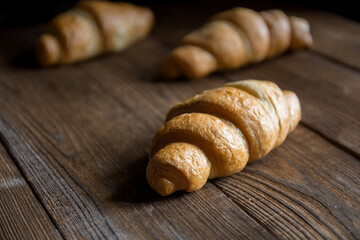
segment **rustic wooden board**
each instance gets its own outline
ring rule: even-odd
[[[350,65],[337,54],[332,55],[326,54],[332,45],[321,50],[321,43],[310,50],[287,54],[282,57],[236,71],[215,74],[196,81],[164,81],[160,75],[162,62],[169,50],[175,46],[181,36],[199,26],[212,14],[221,10],[212,4],[206,7],[191,5],[180,7],[165,5],[156,7],[157,25],[150,37],[122,53],[110,55],[70,66],[42,69],[34,67],[32,55],[16,56],[31,49],[31,44],[42,28],[13,30],[0,33],[0,104],[0,132],[5,140],[7,150],[32,187],[37,198],[46,209],[64,238],[149,239],[161,238],[202,239],[268,239],[277,238],[300,239],[308,238],[317,239],[348,239],[359,238],[359,152],[359,73],[355,65]],[[300,96],[303,112],[303,122],[284,144],[267,157],[248,166],[243,172],[230,177],[209,182],[202,190],[189,194],[179,193],[167,198],[158,197],[149,187],[144,176],[148,149],[152,136],[161,125],[167,112],[172,105],[205,89],[218,87],[227,82],[246,78],[255,78],[273,80],[283,88],[293,90]],[[314,17],[315,40],[327,41],[320,26],[326,20],[319,20],[321,13],[318,18]],[[345,31],[345,35],[353,45],[357,43],[357,38]],[[327,34],[333,43],[335,34]],[[355,25],[348,28],[345,20],[343,29],[352,29]],[[340,45],[347,47],[344,41],[339,41]]]
[[[271,232],[278,238],[285,239],[354,239],[360,236],[359,220],[360,216],[360,189],[359,185],[360,179],[360,162],[355,158],[345,153],[317,135],[300,125],[288,138],[282,146],[276,149],[263,159],[251,164],[243,171],[230,177],[213,181],[219,187],[250,215],[257,219],[259,223]]]
[[[0,239],[62,239],[62,237],[53,223],[37,199],[27,183],[10,158],[2,144],[0,144]]]
[[[308,19],[311,25],[311,31],[315,40],[312,49],[313,50],[334,59],[344,63],[348,66],[353,67],[360,70],[360,27],[359,23],[327,12],[311,11],[302,11],[297,13],[307,19]]]
[[[7,75],[2,83],[8,91],[4,91],[0,98],[0,130],[9,141],[9,149],[31,181],[37,194],[57,223],[63,236],[67,238],[81,237],[98,238],[124,237],[145,239],[158,237],[165,238],[173,237],[221,239],[225,236],[231,238],[242,236],[247,239],[272,238],[270,234],[255,221],[248,216],[229,199],[211,184],[201,191],[190,194],[180,194],[170,198],[159,198],[148,186],[144,177],[147,160],[147,149],[153,133],[161,124],[166,109],[169,105],[166,95],[171,92],[171,87],[161,95],[158,83],[151,82],[147,83],[133,73],[129,74],[129,69],[111,72],[104,66],[118,68],[118,64],[134,64],[138,50],[142,52],[157,48],[151,40],[148,44],[144,43],[141,49],[129,51],[127,57],[113,56],[106,60],[117,64],[109,65],[100,60],[73,66],[41,70],[32,70],[14,75]],[[147,73],[145,67],[139,63],[140,73]],[[187,83],[179,83],[182,87],[187,87]],[[157,109],[163,109],[164,113],[159,113]],[[151,65],[151,60],[143,62]],[[160,83],[164,87],[168,84]]]

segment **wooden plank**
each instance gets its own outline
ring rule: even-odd
[[[258,65],[245,68],[243,70],[224,74],[232,81],[250,78],[271,80],[279,84],[280,88],[294,90],[299,97],[301,102],[303,115],[302,120],[306,125],[335,142],[346,147],[351,152],[359,156],[360,152],[360,99],[359,95],[360,89],[359,72],[355,70],[344,67],[318,55],[314,54],[309,51],[299,51],[301,52],[291,53],[276,59],[271,60]]]
[[[306,10],[308,11],[296,11],[293,13],[308,19],[311,25],[311,30],[314,40],[314,45],[311,49],[315,51],[337,60],[355,68],[360,69],[360,24],[356,22],[328,12],[314,11]]]
[[[0,239],[62,239],[62,237],[41,205],[34,195],[30,188],[21,174],[8,155],[2,144],[0,144]]]
[[[133,238],[140,239],[163,238],[207,238],[211,239],[232,238],[259,239],[277,237],[282,233],[286,236],[306,236],[348,236],[358,224],[357,219],[350,225],[351,231],[346,232],[341,224],[334,234],[325,227],[323,219],[329,220],[331,225],[337,222],[327,212],[315,214],[322,220],[317,221],[309,214],[303,214],[311,220],[296,221],[288,230],[292,231],[295,224],[299,230],[291,235],[285,230],[272,230],[264,219],[268,213],[258,208],[261,218],[241,205],[242,210],[226,197],[210,183],[203,190],[189,194],[177,194],[169,198],[159,198],[148,186],[144,177],[148,147],[153,134],[161,125],[167,111],[172,105],[205,89],[217,87],[230,80],[239,80],[243,78],[262,78],[278,82],[281,87],[295,90],[300,96],[304,111],[304,123],[358,154],[358,139],[354,134],[358,128],[358,110],[353,106],[358,106],[356,96],[358,75],[355,71],[343,68],[316,55],[306,52],[299,52],[234,72],[223,74],[216,74],[197,81],[164,82],[159,75],[163,59],[171,48],[177,43],[181,35],[193,29],[196,24],[201,24],[207,17],[198,13],[200,8],[187,6],[192,10],[187,12],[188,8],[181,8],[175,17],[168,20],[169,8],[160,9],[163,14],[158,20],[159,25],[148,39],[121,54],[115,54],[71,66],[46,69],[27,68],[22,66],[1,65],[2,73],[0,77],[0,130],[8,142],[11,152],[33,186],[40,199],[57,224],[64,238]],[[302,223],[319,223],[322,229],[317,232]],[[305,194],[304,208],[312,209],[310,198],[315,196]],[[262,207],[262,195],[258,193],[255,204]],[[288,206],[295,200],[282,198],[283,204]],[[197,17],[184,19],[181,12]],[[20,31],[13,35],[20,39],[24,33]],[[311,179],[307,174],[311,171],[306,169],[304,178]],[[351,222],[340,219],[346,227]],[[270,192],[278,199],[278,191]],[[219,10],[214,8],[206,11],[215,12]],[[23,42],[18,40],[19,50]],[[321,160],[325,159],[320,155],[316,155]],[[8,55],[16,55],[11,50]],[[284,226],[278,223],[277,229]],[[289,189],[291,196],[296,195]],[[264,179],[260,175],[257,181]],[[318,93],[321,86],[323,93]]]
[[[266,157],[249,165],[240,173],[227,178],[223,178],[213,181],[215,185],[219,187],[250,215],[257,219],[261,224],[278,238],[285,239],[357,239],[360,235],[360,161],[345,153],[317,135],[300,125],[288,138],[283,145],[272,152]]]
[[[192,239],[205,238],[214,239],[233,238],[256,239],[271,239],[272,235],[210,183],[203,190],[190,194],[178,194],[168,198],[160,198],[149,187],[144,176],[147,162],[147,150],[154,132],[159,128],[169,107],[182,96],[182,89],[189,88],[186,83],[173,83],[183,87],[179,89],[169,87],[167,83],[146,82],[149,77],[157,75],[155,65],[160,65],[160,58],[146,53],[157,52],[164,52],[161,44],[151,38],[141,44],[121,55],[115,55],[72,66],[39,70],[29,70],[3,75],[0,79],[0,130],[9,143],[10,151],[29,178],[41,200],[58,225],[63,236],[67,238],[119,238],[138,239],[171,238]],[[144,54],[142,60],[138,57],[140,53]]]

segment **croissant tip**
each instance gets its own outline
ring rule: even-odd
[[[158,178],[153,186],[154,186],[154,190],[160,194],[162,196],[166,196],[171,194],[176,191],[175,184],[171,181],[169,179],[163,178]]]
[[[36,51],[38,59],[39,64],[42,66],[48,66],[56,64],[58,60],[60,54],[60,50],[59,43],[56,37],[50,34],[45,34],[41,35],[37,43],[36,47]]]
[[[307,43],[307,47],[310,47],[314,44],[312,36],[310,34],[307,36],[306,45]]]

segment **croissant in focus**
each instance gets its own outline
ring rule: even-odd
[[[236,69],[248,64],[260,62],[265,59],[274,57],[290,49],[294,50],[312,45],[312,39],[309,24],[305,19],[293,16],[289,17],[281,10],[271,10],[260,12],[256,12],[250,9],[242,8],[235,8],[219,13],[212,17],[208,23],[199,29],[185,36],[178,47],[171,52],[165,61],[164,66],[164,75],[169,78],[175,78],[181,75],[190,78],[197,78],[205,76],[214,71],[232,69]]]
[[[168,195],[178,190],[183,190],[189,192],[199,189],[210,179],[231,175],[242,170],[248,161],[253,161],[264,156],[284,141],[288,133],[296,127],[301,117],[300,103],[295,93],[288,91],[282,91],[274,82],[254,80],[246,80],[228,84],[220,88],[205,91],[172,108],[168,114],[166,122],[154,137],[149,155],[150,160],[147,167],[146,176],[151,187],[161,195]]]
[[[150,9],[133,5],[128,3],[114,3],[106,1],[81,1],[72,9],[59,15],[53,19],[50,25],[49,32],[40,36],[37,43],[36,49],[39,65],[46,66],[61,64],[68,64],[90,58],[105,53],[119,51],[124,49],[135,42],[145,37],[149,33],[152,28],[154,20],[154,15]]]

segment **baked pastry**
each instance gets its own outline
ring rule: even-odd
[[[274,82],[254,80],[245,80],[231,83],[219,88],[205,91],[177,105],[171,109],[167,116],[166,122],[153,139],[149,154],[149,161],[146,172],[147,179],[151,187],[161,195],[168,195],[178,190],[183,190],[189,192],[199,189],[210,179],[231,175],[242,170],[248,161],[253,161],[264,156],[284,141],[288,133],[296,127],[301,117],[300,103],[295,93],[288,91],[282,91]]]
[[[148,35],[154,24],[154,15],[150,9],[123,2],[118,3],[105,1],[79,1],[74,8],[55,17],[52,21],[49,28],[49,33],[42,34],[37,43],[36,49],[39,65],[46,66],[61,64],[69,64],[96,56],[105,53],[120,51]]]
[[[271,58],[280,54],[289,49],[297,49],[310,46],[312,43],[309,24],[305,19],[296,17],[288,17],[282,10],[271,10],[260,12],[256,12],[250,9],[242,8],[236,8],[219,13],[213,16],[207,24],[187,35],[181,41],[180,46],[174,49],[169,55],[165,61],[164,66],[164,75],[169,78],[175,78],[179,76],[184,76],[190,78],[197,78],[205,76],[214,71],[232,69],[236,69],[248,64],[259,62],[267,58]]]

